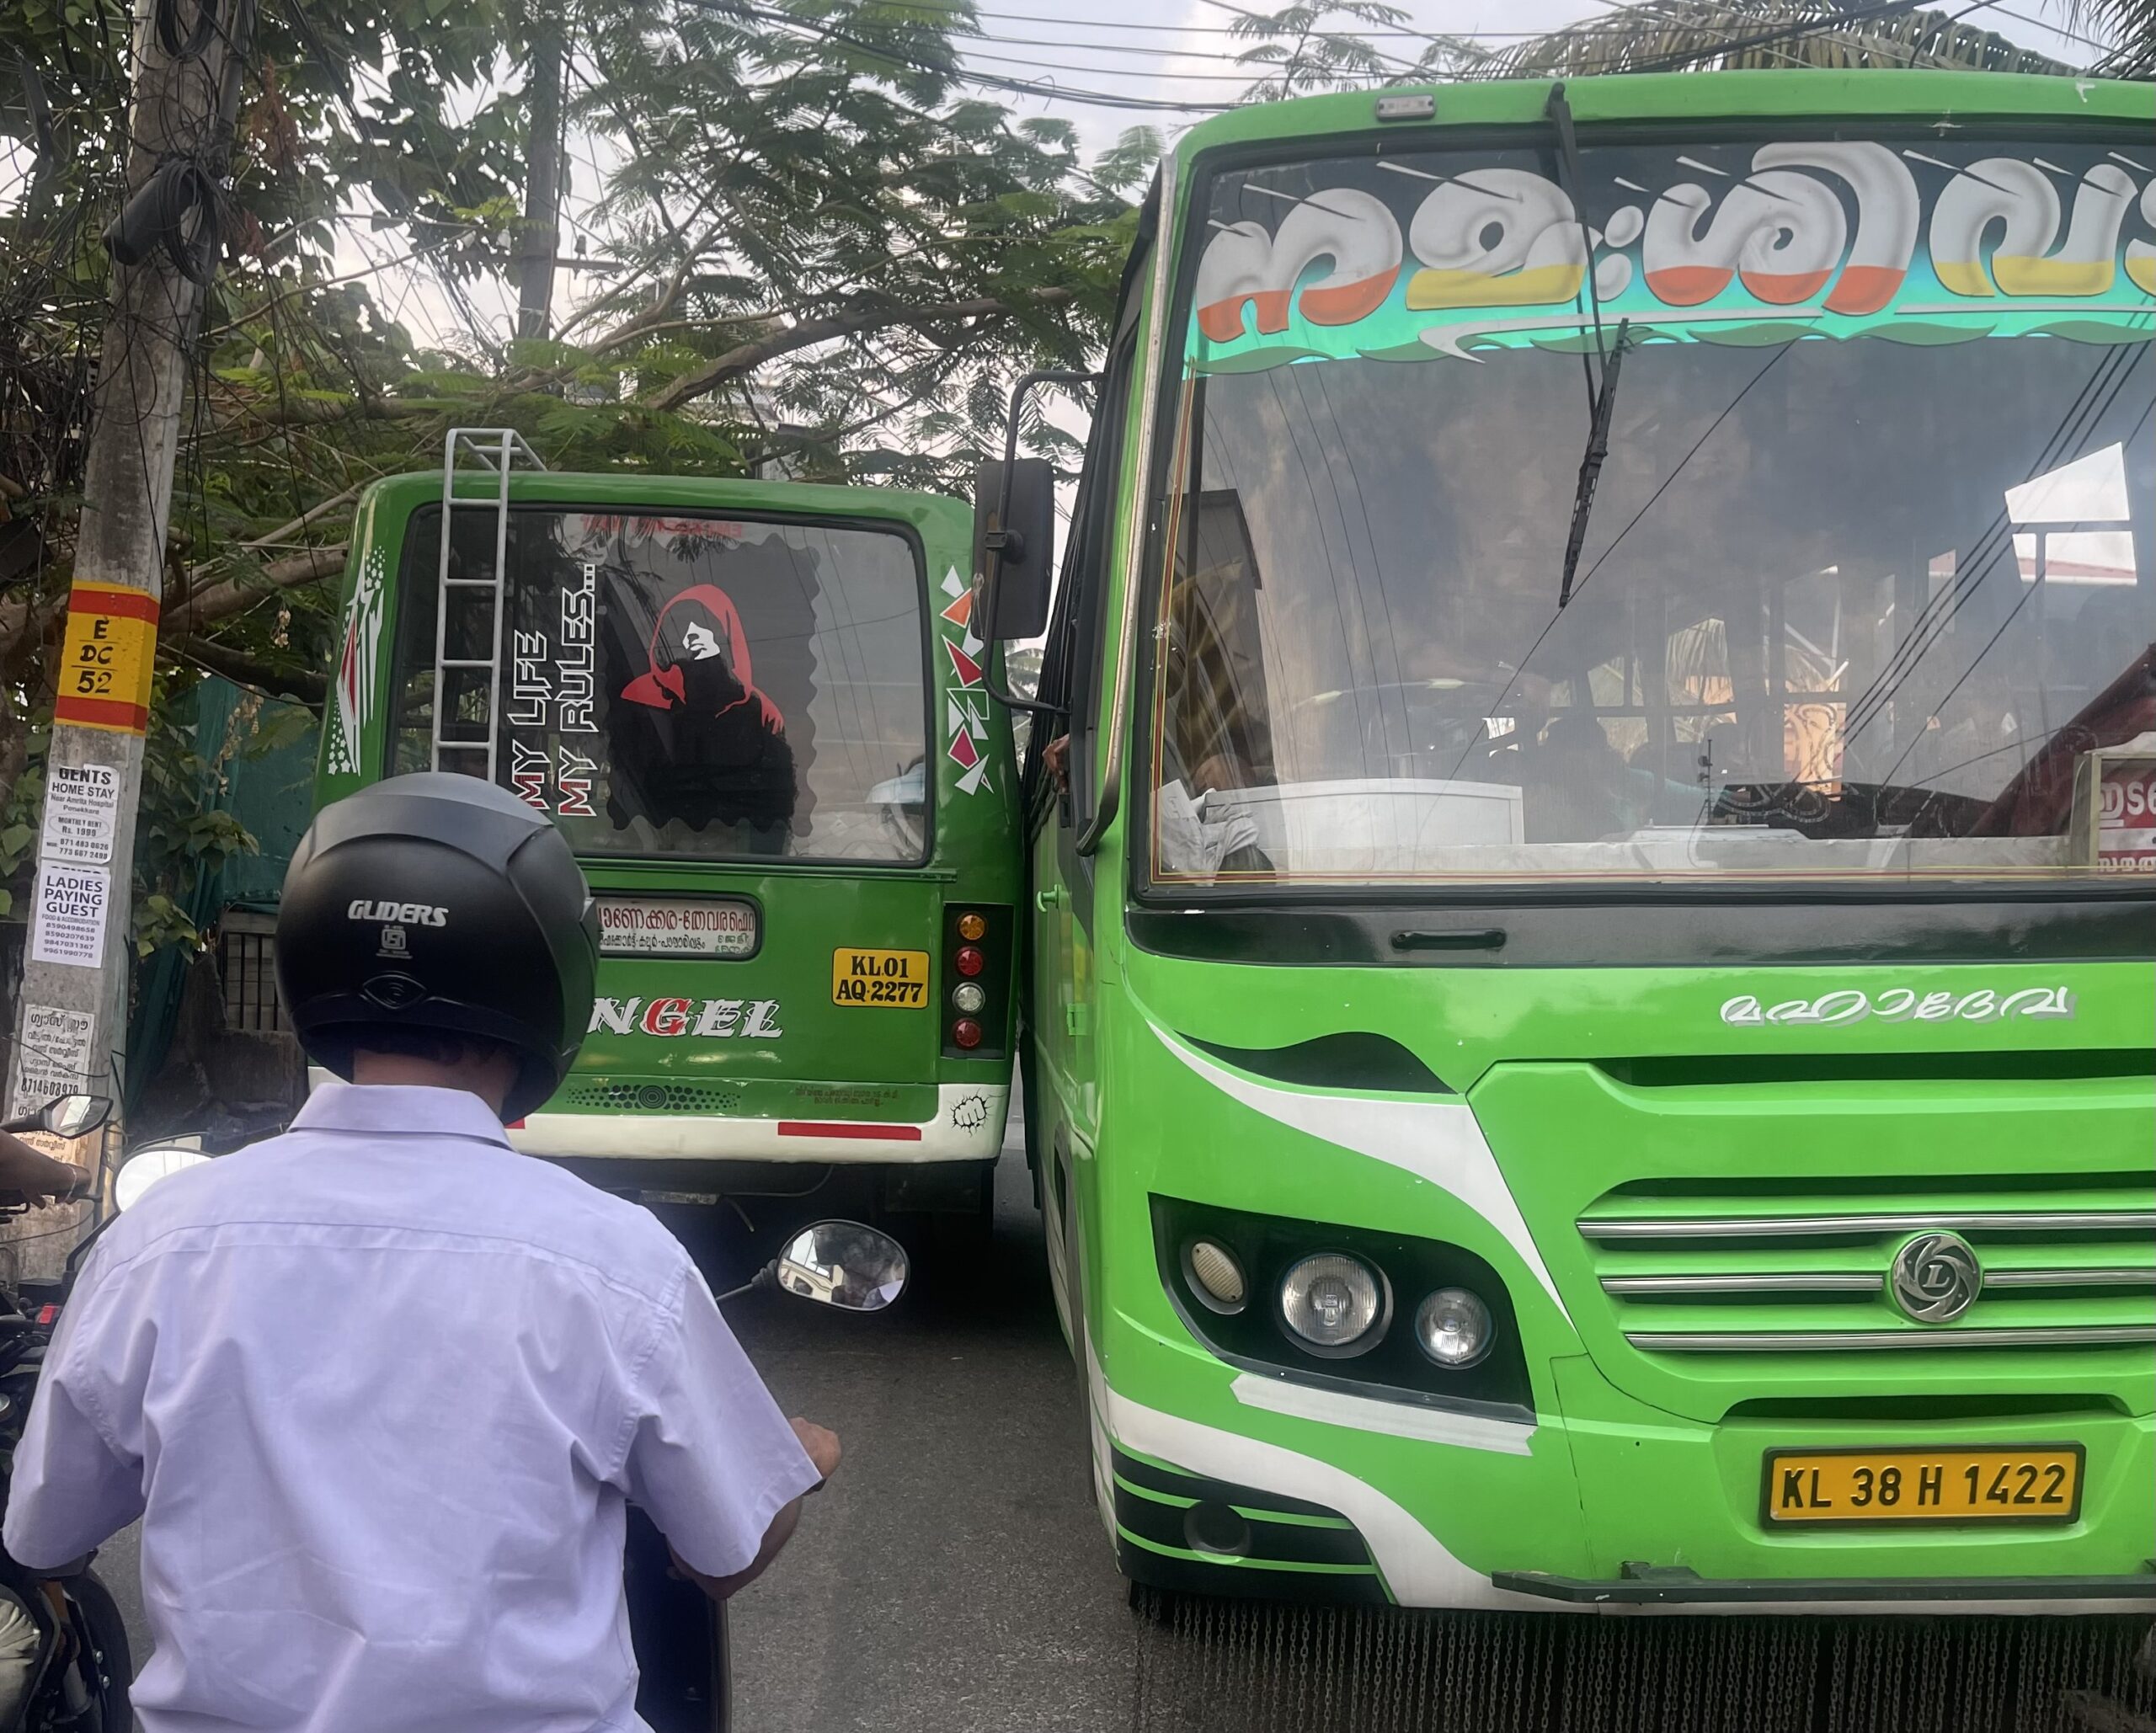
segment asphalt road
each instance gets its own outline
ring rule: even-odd
[[[1137,1660],[1133,1620],[1090,1494],[1080,1387],[1057,1328],[1022,1152],[1009,1148],[1001,1168],[996,1234],[977,1262],[922,1248],[921,1286],[887,1314],[851,1316],[776,1294],[728,1307],[739,1332],[783,1405],[836,1429],[846,1452],[841,1472],[812,1505],[793,1545],[768,1576],[737,1598],[732,1619],[738,1725],[745,1733],[829,1733],[836,1729],[994,1733],[1111,1729],[1129,1725]]]

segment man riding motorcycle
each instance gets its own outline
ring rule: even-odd
[[[118,1222],[92,1253],[55,1337],[17,1465],[5,1544],[35,1566],[72,1560],[140,1516],[144,1601],[155,1646],[134,1698],[146,1733],[244,1729],[307,1733],[615,1733],[641,1729],[622,1575],[626,1503],[645,1509],[688,1572],[722,1597],[766,1568],[839,1455],[830,1433],[781,1415],[734,1341],[686,1252],[648,1213],[510,1149],[502,1131],[557,1088],[588,1028],[598,940],[590,894],[568,845],[548,821],[505,791],[461,776],[426,772],[380,782],[318,813],[289,869],[277,930],[277,975],[288,1018],[312,1058],[346,1081],[317,1090],[286,1134],[167,1180]]]

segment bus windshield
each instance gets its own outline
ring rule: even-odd
[[[1150,876],[1157,884],[1737,877],[1914,879],[2055,876],[2096,865],[2069,822],[2080,758],[2156,728],[2156,583],[2150,560],[2156,259],[2128,177],[2097,146],[2032,147],[1929,141],[1588,149],[1579,211],[1545,151],[1482,151],[1305,162],[1218,174],[1204,187],[1155,654]],[[1560,602],[1598,381],[1621,342],[1603,464],[1570,596]]]
[[[928,846],[920,796],[893,793],[924,760],[926,693],[922,569],[915,544],[897,531],[705,515],[627,515],[518,505],[508,514],[506,605],[500,647],[499,776],[530,803],[555,817],[580,855],[718,860],[767,857],[916,864]],[[404,552],[394,769],[424,769],[432,761],[440,511],[415,512]],[[488,591],[455,582],[487,578],[494,559],[494,514],[460,509],[450,552],[451,611],[441,649],[448,663],[488,656]],[[489,686],[486,669],[451,669],[444,739],[484,739]],[[444,755],[445,768],[459,768],[467,755]]]

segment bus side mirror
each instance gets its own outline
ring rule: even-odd
[[[1045,631],[1049,618],[1054,536],[1054,474],[1048,460],[1023,458],[984,463],[978,472],[975,498],[974,569],[980,575],[981,637],[991,642],[1035,637]]]

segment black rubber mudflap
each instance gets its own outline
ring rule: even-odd
[[[2084,1733],[2090,1705],[2136,1719],[2156,1713],[2156,1682],[2132,1664],[2149,1626],[2147,1618],[2084,1618],[1857,1619],[1422,1613],[1335,1608],[1303,1608],[1147,1593],[1134,1625],[1139,1649],[1137,1733]],[[2135,1721],[2095,1724],[2122,1733]]]

